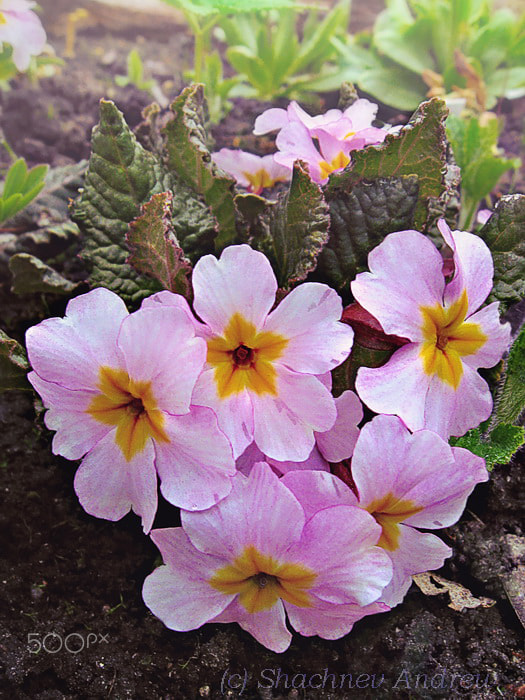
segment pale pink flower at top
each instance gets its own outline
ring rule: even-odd
[[[224,148],[212,154],[212,160],[224,171],[235,178],[238,184],[254,194],[259,194],[265,189],[274,187],[276,183],[290,181],[292,169],[279,164],[274,160],[273,154],[260,156],[240,150],[233,150]]]
[[[462,514],[468,497],[478,483],[487,481],[488,476],[483,459],[462,448],[452,448],[433,431],[423,430],[411,434],[398,417],[382,415],[376,417],[362,428],[353,454],[351,469],[357,495],[338,478],[325,472],[316,471],[287,473],[281,480],[295,493],[307,493],[314,512],[337,504],[358,505],[371,513],[383,530],[378,543],[390,556],[393,566],[393,578],[383,592],[379,600],[392,607],[400,603],[411,585],[411,577],[415,574],[440,568],[452,550],[433,534],[421,532],[416,528],[433,529],[447,527],[455,523]]]
[[[285,624],[285,612],[292,627],[303,636],[318,635],[326,639],[337,639],[348,633],[356,621],[367,615],[388,610],[387,606],[375,603],[393,575],[390,557],[376,544],[382,531],[372,516],[356,506],[338,505],[317,510],[309,506],[306,514],[302,499],[309,500],[307,491],[300,488],[300,477],[308,472],[295,472],[295,496],[266,464],[258,463],[247,477],[237,474],[231,494],[217,505],[199,513],[181,512],[182,527],[154,530],[151,537],[162,553],[164,564],[146,578],[143,589],[143,598],[149,609],[171,629],[181,631],[196,629],[207,622],[237,622],[263,645],[276,652],[286,651],[292,638]]]
[[[145,532],[151,528],[157,507],[157,472],[161,480],[161,490],[166,499],[177,506],[192,510],[208,508],[229,493],[235,468],[230,445],[218,428],[215,415],[207,408],[190,406],[191,395],[205,360],[207,344],[195,335],[193,325],[184,312],[168,307],[145,308],[130,314],[119,296],[100,287],[68,302],[65,318],[50,318],[27,331],[26,340],[29,357],[33,370],[28,377],[47,409],[45,421],[48,428],[57,431],[53,441],[53,452],[72,460],[84,458],[75,476],[75,490],[84,509],[94,516],[114,520],[120,519],[132,508],[141,517]]]
[[[338,463],[351,457],[359,434],[358,425],[364,416],[361,402],[355,393],[349,390],[334,399],[337,412],[337,418],[332,428],[325,432],[315,432],[316,443],[311,453],[305,461],[299,462],[273,460],[262,453],[253,442],[236,461],[237,467],[243,474],[248,474],[255,463],[266,461],[279,476],[293,470],[314,469],[330,471],[330,463]],[[318,378],[331,389],[331,376]]]
[[[317,283],[303,283],[290,292],[272,312],[278,284],[269,261],[263,254],[244,245],[226,247],[218,261],[213,255],[206,255],[197,262],[193,272],[194,310],[203,323],[196,322],[196,332],[207,340],[207,363],[197,382],[192,399],[193,404],[211,407],[217,415],[220,428],[231,441],[236,460],[253,441],[267,457],[281,461],[305,461],[315,445],[315,433],[329,430],[335,423],[337,414],[334,399],[317,375],[325,374],[344,361],[352,348],[353,330],[341,321],[342,303],[338,294],[326,285]],[[192,313],[183,298],[164,291],[147,300],[147,304],[184,305],[189,318]]]
[[[295,101],[290,102],[287,109],[273,108],[266,110],[256,118],[253,134],[261,135],[282,129],[290,123],[302,123],[313,135],[315,129],[339,121],[343,118],[349,121],[356,133],[370,128],[376,131],[381,131],[372,126],[379,106],[363,98],[357,100],[343,111],[339,109],[331,109],[322,115],[311,116]]]
[[[35,56],[41,53],[46,43],[46,33],[37,15],[31,10],[37,3],[27,0],[0,0],[0,42],[7,43],[13,47],[13,61],[18,70],[25,71],[29,66],[31,56]]]
[[[462,435],[488,417],[492,408],[492,397],[488,386],[476,369],[494,367],[510,344],[510,325],[500,323],[497,301],[479,310],[492,288],[493,264],[489,249],[477,235],[466,232],[450,230],[443,219],[437,224],[447,244],[453,251],[454,275],[447,284],[443,272],[443,258],[430,240],[416,231],[403,231],[391,234],[371,252],[368,259],[370,272],[358,274],[350,286],[357,301],[378,320],[386,333],[408,338],[411,342],[398,349],[384,366],[377,368],[361,368],[357,373],[356,390],[361,399],[375,412],[399,415],[411,430],[426,428],[433,430],[445,438]]]
[[[325,185],[330,174],[341,170],[349,164],[351,150],[363,149],[366,145],[382,143],[392,127],[378,128],[371,126],[377,111],[377,106],[365,99],[358,99],[343,112],[336,109],[330,110],[324,114],[311,117],[295,102],[291,102],[287,109],[272,108],[267,110],[256,119],[254,133],[260,134],[278,130],[276,145],[279,150],[274,156],[276,161],[284,166],[291,168],[296,160],[301,160],[307,163],[312,180]]]

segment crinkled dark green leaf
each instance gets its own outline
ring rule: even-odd
[[[355,381],[357,373],[360,367],[380,367],[386,363],[393,353],[393,350],[374,349],[365,347],[361,345],[354,340],[350,356],[340,365],[332,371],[332,392],[334,396],[338,396],[348,389],[355,390]]]
[[[239,195],[235,200],[240,216],[239,227],[241,240],[248,242],[252,247],[263,252],[269,259],[275,272],[280,287],[286,289],[305,279],[307,275],[315,269],[319,255],[328,240],[329,212],[320,186],[312,181],[302,163],[296,162],[289,191],[281,196],[276,203],[255,195]]]
[[[503,196],[497,203],[493,214],[479,233],[480,237],[486,242],[491,251],[494,262],[494,287],[489,300],[498,300],[501,304],[501,313],[511,304],[520,301],[525,295],[525,195],[521,194]]]
[[[524,325],[511,348],[506,365],[506,370],[496,401],[496,407],[494,413],[494,418],[496,423],[504,423],[513,424],[517,422],[525,411],[525,327]]]
[[[407,125],[397,134],[388,136],[383,144],[352,152],[352,164],[342,172],[331,177],[326,189],[328,199],[332,200],[337,198],[340,191],[347,192],[364,180],[373,180],[392,177],[417,176],[419,188],[418,200],[413,222],[416,229],[423,231],[429,216],[429,207],[432,201],[440,198],[445,187],[444,178],[447,163],[446,156],[446,143],[444,122],[447,115],[447,109],[444,101],[434,98],[421,104]]]
[[[204,116],[205,102],[203,85],[195,84],[184,89],[180,96],[176,98],[171,107],[174,116],[165,127],[164,132],[167,138],[167,166],[176,173],[181,182],[188,186],[198,195],[202,196],[217,221],[217,235],[215,243],[217,253],[236,239],[234,195],[234,180],[220,173],[212,161],[210,153],[206,145],[206,132],[204,126]]]
[[[479,428],[474,429],[468,432],[462,437],[449,439],[451,445],[464,448],[485,459],[486,465],[489,470],[493,468],[495,464],[507,464],[518,449],[524,444],[525,438],[525,429],[520,426],[500,424],[488,436],[483,436]]]
[[[11,257],[9,263],[9,268],[13,277],[12,290],[14,293],[23,295],[37,293],[69,294],[77,287],[76,283],[72,282],[64,277],[51,267],[35,256],[25,253],[19,253]]]
[[[402,177],[378,178],[371,181],[359,181],[354,184],[348,183],[348,192],[341,186],[336,189],[329,187],[327,191],[331,220],[329,241],[319,257],[318,266],[314,274],[315,279],[329,283],[348,299],[350,283],[357,273],[367,268],[368,253],[391,232],[413,228],[415,213],[418,202],[418,177]]]
[[[0,329],[0,391],[25,389],[29,390],[30,388],[26,378],[27,373],[30,369],[26,353],[22,345],[15,340],[9,337],[4,331]]]
[[[126,263],[129,253],[125,239],[129,223],[140,214],[140,207],[155,194],[166,189],[161,165],[154,155],[144,150],[127,125],[122,114],[112,101],[101,100],[100,123],[93,131],[91,156],[82,194],[75,207],[73,217],[85,235],[85,245],[83,256],[91,266],[90,282],[94,286],[104,286],[119,294],[127,301],[137,303],[152,292],[158,290],[158,284],[147,277],[139,275]]]
[[[173,196],[171,192],[164,192],[153,196],[142,208],[141,213],[130,225],[127,235],[127,242],[131,252],[128,262],[139,272],[145,274],[159,282],[162,288],[181,294],[187,298],[191,297],[191,289],[190,278],[192,268],[177,240],[172,219],[172,204]]]

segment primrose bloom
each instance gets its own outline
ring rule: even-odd
[[[0,0],[0,42],[7,43],[13,47],[13,62],[19,71],[25,71],[29,66],[31,56],[35,56],[41,53],[46,43],[46,33],[37,15],[31,10],[37,3],[27,0]]]
[[[358,99],[344,111],[337,109],[330,109],[326,113],[312,117],[295,101],[291,102],[286,109],[278,108],[270,108],[256,118],[253,134],[260,135],[283,129],[291,123],[301,123],[314,136],[315,130],[337,122],[343,119],[350,123],[354,133],[367,138],[377,140],[369,142],[382,141],[390,128],[380,129],[373,127],[372,123],[376,117],[378,105],[364,99]]]
[[[325,114],[311,117],[295,102],[290,103],[287,110],[275,108],[267,110],[256,119],[254,133],[259,134],[277,130],[276,146],[280,150],[274,155],[276,162],[290,168],[297,159],[307,163],[312,180],[325,185],[330,174],[342,170],[350,163],[350,152],[370,144],[382,143],[391,127],[380,129],[372,126],[378,106],[364,99],[359,99],[344,111],[338,110],[330,110]]]
[[[336,407],[331,393],[315,375],[325,374],[345,360],[352,346],[353,330],[341,322],[342,304],[339,295],[324,284],[308,283],[297,286],[272,312],[278,283],[267,258],[246,245],[226,247],[218,261],[212,254],[202,257],[193,270],[194,310],[204,323],[197,332],[207,340],[207,363],[197,382],[192,400],[195,405],[211,407],[217,415],[219,426],[232,443],[236,459],[253,440],[264,454],[280,461],[303,461],[310,455],[315,443],[314,433],[329,430],[336,420]]]
[[[358,302],[378,320],[386,333],[405,337],[410,341],[395,352],[386,365],[378,368],[361,368],[357,375],[356,390],[362,400],[376,413],[397,414],[412,431],[427,427],[447,439],[450,435],[460,436],[487,418],[493,408],[489,387],[476,370],[494,366],[500,360],[510,342],[510,325],[500,323],[497,301],[479,310],[492,288],[493,264],[489,249],[477,235],[461,231],[451,231],[442,219],[438,225],[446,243],[453,251],[454,272],[451,280],[446,284],[441,255],[429,239],[416,231],[403,231],[391,234],[368,255],[370,272],[359,274],[350,286]]]
[[[53,441],[53,452],[75,461],[86,455],[75,476],[75,489],[84,509],[96,517],[118,520],[132,508],[141,517],[145,532],[151,528],[157,507],[157,471],[160,477],[162,494],[173,504],[190,510],[207,508],[229,493],[235,468],[229,443],[219,430],[213,412],[206,408],[190,406],[191,395],[206,357],[206,343],[195,335],[193,325],[184,312],[170,307],[145,308],[129,315],[122,300],[113,292],[100,288],[69,301],[65,318],[50,318],[27,331],[26,344],[33,369],[28,378],[48,409],[45,420],[48,428],[57,431]]]
[[[217,152],[212,154],[213,161],[223,170],[235,178],[238,184],[254,194],[259,194],[265,189],[274,187],[276,183],[289,181],[291,177],[291,168],[278,164],[274,159],[273,154],[261,156],[239,150],[233,150],[224,148]]]
[[[334,399],[337,413],[337,418],[332,428],[325,432],[315,432],[315,438],[316,444],[307,459],[301,462],[283,461],[273,460],[262,453],[253,442],[236,461],[237,467],[243,474],[248,474],[256,462],[266,461],[279,475],[295,470],[314,469],[330,471],[330,463],[338,463],[351,457],[359,434],[358,425],[364,416],[361,402],[355,393],[351,391],[346,391]],[[331,375],[319,378],[327,387],[331,389]]]
[[[169,628],[179,631],[195,629],[207,622],[237,622],[263,645],[276,652],[288,649],[292,637],[285,624],[285,610],[292,627],[302,635],[336,639],[348,633],[356,621],[367,615],[388,610],[387,606],[375,602],[391,579],[392,569],[389,556],[377,544],[382,529],[368,513],[354,506],[338,505],[320,510],[311,503],[308,491],[300,488],[300,477],[310,472],[296,472],[294,495],[266,464],[258,463],[247,478],[241,474],[236,475],[231,494],[217,505],[201,513],[181,512],[182,527],[152,531],[151,537],[162,553],[164,564],[147,577],[142,591],[145,603]]]
[[[455,523],[462,514],[468,497],[478,483],[487,481],[488,476],[483,459],[462,448],[452,448],[433,431],[423,430],[411,434],[398,417],[379,415],[362,428],[353,455],[351,469],[357,495],[335,476],[322,472],[290,472],[283,477],[284,484],[295,493],[306,491],[317,509],[338,504],[358,505],[370,513],[383,530],[378,543],[390,557],[393,565],[393,577],[379,599],[391,607],[400,603],[411,585],[411,577],[415,574],[440,568],[451,553],[451,549],[433,534],[421,532],[416,528],[433,529],[447,527]]]

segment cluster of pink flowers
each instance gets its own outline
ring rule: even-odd
[[[131,509],[140,516],[146,534],[152,529],[157,505],[157,474],[163,497],[181,509],[181,527],[150,531],[165,561],[145,581],[143,595],[147,606],[171,629],[185,632],[209,622],[236,622],[272,651],[283,652],[291,642],[288,624],[302,635],[336,639],[348,633],[357,620],[400,604],[415,574],[440,567],[452,551],[441,539],[427,532],[456,523],[474,486],[488,478],[483,460],[466,450],[448,446],[449,435],[460,435],[490,415],[491,393],[476,369],[495,365],[509,345],[509,327],[500,323],[495,303],[480,309],[492,286],[492,260],[486,245],[474,234],[451,230],[441,221],[440,229],[453,254],[454,274],[446,279],[441,255],[429,239],[414,230],[390,234],[369,256],[370,271],[358,275],[351,288],[358,302],[378,319],[385,332],[407,339],[382,368],[358,370],[356,390],[332,397],[330,372],[349,356],[354,331],[341,320],[343,309],[339,294],[322,283],[301,283],[275,307],[277,282],[267,257],[245,245],[226,247],[219,259],[209,254],[200,259],[193,270],[193,310],[182,296],[163,291],[148,298],[130,315],[117,294],[98,288],[69,302],[65,318],[51,318],[28,330],[27,347],[33,370],[28,377],[46,405],[46,426],[55,431],[53,451],[71,460],[82,459],[74,486],[84,510],[98,517],[117,521]],[[331,465],[351,459],[352,488],[331,472]],[[362,401],[378,415],[360,428],[363,417]]]
[[[379,106],[361,97],[344,111],[332,109],[323,114],[312,117],[293,100],[286,109],[270,108],[257,117],[253,134],[257,135],[278,132],[276,138],[277,153],[261,157],[244,151],[224,148],[212,155],[214,162],[226,172],[235,178],[238,184],[254,194],[260,194],[263,190],[290,179],[294,162],[300,160],[306,163],[311,177],[316,183],[325,184],[330,174],[344,169],[351,161],[351,151],[361,149],[368,145],[382,143],[388,134],[396,131],[399,127],[372,127]]]
[[[30,0],[0,0],[0,42],[10,44],[13,49],[13,62],[18,70],[25,71],[29,66],[31,56],[38,56],[42,51],[46,42],[46,33],[38,17],[33,10],[37,3]]]

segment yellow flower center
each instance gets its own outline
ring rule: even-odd
[[[263,189],[273,187],[276,182],[280,180],[276,178],[272,178],[270,174],[263,168],[262,168],[255,172],[256,173],[246,171],[242,173],[250,183],[249,189],[255,194],[259,194]]]
[[[229,595],[238,594],[240,604],[251,614],[272,608],[280,598],[298,607],[311,607],[312,603],[310,596],[307,591],[312,587],[317,577],[316,573],[301,564],[293,563],[281,563],[272,557],[262,554],[252,545],[245,548],[241,555],[236,558],[233,563],[217,570],[209,582],[214,589]]]
[[[143,450],[149,437],[161,442],[170,442],[164,430],[165,416],[157,407],[150,381],[133,381],[125,370],[115,369],[102,365],[99,370],[99,378],[98,387],[101,393],[93,398],[87,410],[88,414],[98,421],[107,425],[116,426],[116,442],[128,462]]]
[[[460,298],[446,309],[440,304],[430,307],[419,307],[423,318],[422,329],[424,340],[420,354],[425,373],[429,375],[437,375],[444,382],[457,389],[462,378],[463,368],[461,357],[474,354],[484,345],[488,338],[482,331],[479,324],[465,321],[468,308],[468,298],[465,289]]]
[[[382,533],[377,545],[389,551],[393,551],[397,549],[399,545],[399,534],[400,536],[399,524],[411,516],[424,509],[408,499],[405,500],[399,499],[391,493],[387,493],[383,498],[371,502],[365,509],[371,514],[382,528]]]
[[[0,25],[3,25],[7,24],[7,19],[4,14],[5,13],[0,12]]]
[[[222,336],[215,336],[208,341],[207,361],[214,369],[214,376],[219,397],[224,398],[239,393],[245,389],[249,389],[260,395],[267,393],[277,395],[276,374],[273,362],[281,356],[288,343],[287,339],[280,335],[270,332],[257,332],[256,327],[239,313],[235,313],[231,318]]]
[[[338,155],[329,163],[323,160],[319,164],[322,180],[329,176],[333,172],[345,168],[350,162],[350,157],[344,154],[341,150]]]

